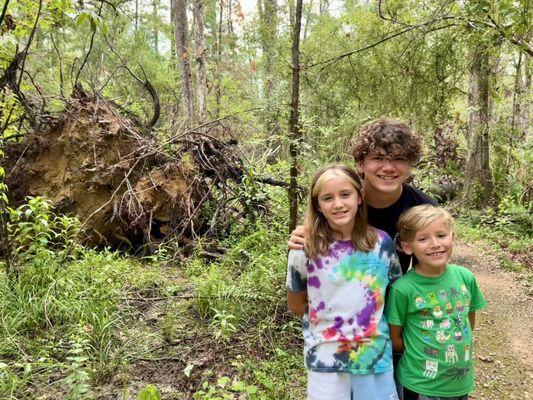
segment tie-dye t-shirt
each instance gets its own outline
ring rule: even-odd
[[[307,291],[308,309],[302,320],[305,363],[308,370],[320,372],[348,372],[354,374],[370,374],[392,371],[392,350],[388,326],[383,314],[386,287],[401,275],[400,265],[391,238],[384,232],[378,230],[378,241],[374,249],[369,252],[358,251],[350,241],[334,241],[330,244],[326,255],[318,255],[315,260],[309,260],[302,250],[290,250],[288,259],[287,290],[294,292]]]

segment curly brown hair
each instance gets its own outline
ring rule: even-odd
[[[411,164],[419,160],[422,152],[422,146],[420,137],[415,133],[411,129],[407,123],[394,119],[386,117],[382,117],[362,125],[357,135],[351,140],[350,147],[350,152],[356,162],[360,162],[370,153],[376,149],[381,149],[385,151],[387,155],[393,155],[405,157]]]

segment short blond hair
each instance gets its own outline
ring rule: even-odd
[[[400,216],[397,223],[397,228],[401,242],[411,242],[414,238],[417,232],[424,228],[436,220],[442,218],[446,221],[450,230],[453,230],[453,219],[449,212],[443,208],[427,204],[426,204],[413,207],[403,212]]]

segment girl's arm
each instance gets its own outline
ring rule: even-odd
[[[475,321],[475,312],[473,311],[474,312],[470,312],[468,316],[470,324],[471,329],[472,333],[474,331]]]
[[[403,330],[403,326],[401,326],[393,325],[389,324],[391,341],[392,341],[393,350],[397,352],[401,352],[405,351],[405,347],[402,334]]]
[[[303,315],[307,311],[308,303],[307,295],[307,291],[295,292],[287,291],[287,302],[289,310],[294,313],[299,315]]]

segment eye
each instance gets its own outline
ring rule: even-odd
[[[329,196],[324,196],[319,199],[322,201],[327,201],[331,200],[332,197],[328,195]]]
[[[416,238],[416,241],[419,242],[423,242],[427,240],[427,238],[425,237],[420,237]]]
[[[407,159],[404,157],[395,157],[391,160],[394,162],[407,162]]]

